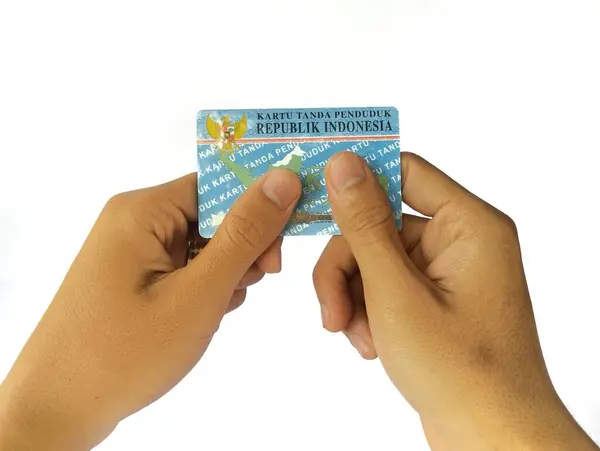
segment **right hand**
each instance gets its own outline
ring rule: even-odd
[[[429,218],[404,215],[402,232],[398,234],[386,196],[362,159],[352,153],[342,153],[331,159],[326,170],[328,192],[334,216],[343,235],[330,241],[314,271],[315,288],[322,308],[324,327],[333,332],[344,331],[363,357],[370,359],[378,356],[394,384],[419,414],[430,446],[437,451],[530,450],[594,450],[598,449],[573,420],[554,390],[543,359],[524,273],[516,228],[511,219],[463,188],[443,173],[419,157],[409,154],[402,154],[403,197],[408,206]]]

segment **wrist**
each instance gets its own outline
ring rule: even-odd
[[[538,405],[526,404],[504,415],[502,420],[497,422],[500,427],[496,429],[496,442],[506,450],[513,450],[534,451],[538,450],[551,451],[563,451],[567,449],[576,449],[580,451],[598,451],[598,448],[576,421],[556,394]]]
[[[78,414],[72,414],[66,409],[61,409],[55,404],[39,397],[33,396],[25,396],[22,390],[10,388],[5,384],[0,384],[0,450],[23,451],[35,451],[43,449],[45,451],[88,451],[98,444],[100,440],[96,440],[96,434],[92,433],[91,419]]]
[[[506,449],[530,451],[542,450],[547,451],[563,451],[567,449],[576,449],[580,451],[599,451],[598,447],[581,427],[559,399],[552,404],[537,410],[533,410],[522,416],[519,421],[515,420],[507,425],[504,430],[507,444]]]
[[[558,398],[535,408],[531,406],[509,409],[483,409],[479,412],[470,414],[460,420],[456,417],[449,421],[436,422],[422,419],[425,432],[432,451],[448,451],[452,450],[471,451],[563,451],[567,449],[576,449],[580,451],[596,451],[600,450],[573,418]]]

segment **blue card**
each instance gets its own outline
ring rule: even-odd
[[[217,110],[201,110],[197,116],[198,203],[199,215],[199,234],[206,238],[211,238],[233,203],[253,182],[273,167],[287,168],[299,175],[303,185],[303,192],[296,209],[281,235],[339,235],[339,229],[332,218],[325,185],[324,170],[327,161],[338,152],[351,151],[363,157],[387,193],[398,227],[401,228],[401,179],[399,121],[397,108],[391,107],[369,107],[365,108],[332,108]]]

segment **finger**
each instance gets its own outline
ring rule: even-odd
[[[350,293],[354,306],[354,314],[351,320],[345,329],[344,333],[351,343],[364,359],[371,360],[378,357],[373,340],[365,307],[362,280],[360,276],[354,276],[350,282]]]
[[[281,249],[283,237],[279,236],[267,249],[257,260],[256,263],[258,266],[264,273],[271,274],[277,273],[281,271],[282,263]]]
[[[247,290],[245,289],[235,290],[232,296],[227,307],[226,313],[230,313],[240,307],[244,302],[246,298],[247,294]]]
[[[358,310],[357,310],[343,333],[349,340],[352,345],[364,359],[371,360],[375,359],[378,357],[369,326],[364,305]]]
[[[185,217],[188,222],[193,222],[198,220],[198,198],[197,173],[194,172],[174,180],[155,187],[157,193],[167,198],[169,202],[179,210]]]
[[[353,304],[350,296],[349,281],[359,271],[356,261],[343,237],[336,236],[331,238],[314,268],[313,275],[313,281],[318,300],[320,304],[323,327],[331,332],[338,332],[346,328],[353,314]]]
[[[426,218],[416,216],[407,214],[403,214],[402,229],[400,236],[406,252],[416,268],[422,271],[426,269],[429,261],[423,251],[421,239],[427,225],[430,220]]]
[[[416,246],[420,241],[426,226],[430,220],[426,218],[421,217],[408,214],[402,214],[402,229],[400,233],[401,239],[405,249],[408,251]]]
[[[424,320],[423,309],[428,307],[414,301],[420,292],[428,292],[430,288],[424,276],[420,274],[405,252],[387,197],[374,175],[369,171],[365,162],[358,156],[349,152],[344,152],[333,157],[328,164],[326,171],[328,193],[334,217],[357,262],[365,288],[367,309],[373,330],[380,334],[391,328],[395,330],[398,321]]]
[[[185,268],[189,284],[203,291],[209,290],[214,294],[220,293],[222,298],[228,298],[243,276],[254,263],[279,236],[289,219],[301,192],[301,184],[299,178],[291,171],[284,169],[273,169],[250,186],[247,190],[234,204],[210,241],[197,258]],[[202,287],[198,282],[199,278],[206,282]],[[220,312],[225,307],[214,307]]]
[[[351,152],[344,152],[335,155],[327,164],[326,173],[328,194],[333,214],[342,234],[356,258],[361,271],[379,272],[378,267],[396,267],[404,251],[390,205],[387,196],[373,175],[368,169],[363,159]]]
[[[402,179],[402,194],[404,202],[417,212],[427,216],[432,217],[445,206],[453,204],[453,208],[459,209],[463,207],[463,203],[472,201],[475,197],[468,191],[440,170],[422,158],[412,153],[402,153],[401,157]]]
[[[135,218],[134,224],[139,227],[141,223],[147,230],[154,234],[175,263],[177,267],[181,267],[185,262],[185,240],[190,230],[189,223],[197,223],[198,216],[197,189],[197,176],[195,172],[159,185],[120,194],[113,199],[113,204],[116,199],[131,199],[121,207],[127,209],[126,214],[121,216]]]
[[[283,237],[279,236],[257,260],[253,266],[262,272],[270,274],[279,272],[281,269],[281,244],[283,240]],[[187,240],[191,242],[192,249],[189,250],[191,255],[187,256],[190,260],[198,254],[200,249],[203,249],[210,240],[200,236],[198,230],[197,223],[190,223],[188,226],[188,236]],[[249,271],[253,269],[252,267]]]
[[[255,284],[260,281],[264,276],[265,274],[256,264],[251,266],[247,273],[242,277],[236,288],[237,289],[243,289]]]
[[[354,304],[349,288],[349,282],[358,271],[357,263],[348,245],[342,236],[332,237],[318,261],[313,272],[313,281],[315,289],[321,308],[323,327],[332,332],[338,332],[349,327],[349,323],[354,315]],[[406,214],[403,217],[403,228],[401,236],[404,245],[417,268],[422,269],[426,267],[420,245],[420,239],[428,219]]]

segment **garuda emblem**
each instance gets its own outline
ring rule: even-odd
[[[239,121],[232,124],[229,116],[222,116],[220,121],[218,122],[212,119],[209,114],[206,119],[206,126],[208,134],[217,141],[222,153],[227,154],[233,154],[234,151],[240,148],[236,141],[242,138],[245,134],[247,130],[247,118],[245,113]]]

